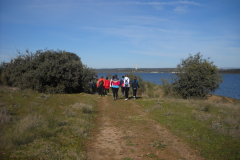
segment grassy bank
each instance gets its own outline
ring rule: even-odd
[[[21,92],[13,88],[1,87],[0,92],[0,159],[11,159],[9,158],[19,159],[86,159],[85,147],[86,141],[90,130],[93,126],[93,118],[94,120],[96,102],[93,95],[85,94],[59,94],[47,95],[30,91],[25,91]]]
[[[163,87],[149,82],[144,82],[139,85],[145,85],[145,92],[141,94],[142,100],[138,99],[136,102],[148,113],[148,117],[155,120],[160,124],[171,130],[171,132],[180,137],[186,142],[190,144],[193,148],[201,151],[201,156],[207,159],[240,159],[240,102],[239,100],[218,96],[209,96],[208,99],[191,99],[187,100],[179,98],[180,96],[174,94],[170,94],[164,97]],[[130,88],[130,94],[132,97],[132,92]]]
[[[19,91],[15,88],[2,87],[0,90],[0,159],[41,159],[86,159],[87,155],[85,151],[89,132],[93,126],[93,121],[96,114],[96,107],[98,104],[98,95],[84,94],[86,93],[76,94],[55,94],[49,95],[27,91]],[[187,100],[163,96],[162,86],[155,85],[145,81],[145,91],[142,95],[142,100],[138,99],[130,103],[137,104],[141,107],[150,119],[153,119],[189,144],[195,149],[201,151],[201,156],[207,159],[240,159],[240,101],[228,98],[216,96],[209,97],[209,100]],[[119,100],[113,101],[111,97],[107,97],[109,102],[111,99],[111,106],[120,106],[126,103],[119,90]],[[118,113],[120,117],[132,113],[128,110],[123,110],[122,114]],[[127,117],[133,117],[138,115],[130,115]],[[132,94],[130,89],[130,98]],[[125,120],[124,123],[130,123]]]
[[[201,151],[201,156],[207,159],[240,159],[240,104],[238,100],[227,99],[223,97],[217,97],[213,102],[201,100],[186,100],[164,97],[166,98],[154,99],[147,99],[145,98],[141,101],[136,102],[143,107],[148,114],[149,117],[155,120],[172,131],[176,135],[180,137],[190,144],[193,148]]]

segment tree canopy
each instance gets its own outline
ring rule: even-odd
[[[5,79],[5,84],[23,89],[31,89],[35,90],[39,92],[56,93],[70,93],[83,91],[88,89],[88,83],[91,78],[96,74],[94,70],[82,64],[81,60],[76,54],[69,52],[58,50],[57,51],[51,50],[39,50],[34,53],[30,53],[27,49],[25,54],[18,53],[19,55],[8,63],[2,63],[0,67],[1,79]]]
[[[197,53],[197,54],[193,56],[190,53],[190,56],[186,59],[182,59],[180,64],[177,65],[177,67],[176,80],[174,84],[174,88],[179,94],[185,98],[194,97],[205,97],[207,94],[215,92],[215,90],[219,88],[219,85],[223,82],[222,80],[222,76],[218,74],[218,70],[216,66],[212,62],[208,61],[210,60],[202,59],[202,55],[199,54],[201,53]]]

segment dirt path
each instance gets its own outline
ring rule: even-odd
[[[112,97],[99,97],[99,103],[98,110],[99,112],[97,120],[97,128],[93,131],[92,138],[88,146],[87,153],[88,151],[88,160],[119,160],[123,159],[128,160],[132,159],[136,160],[147,159],[192,159],[197,160],[204,159],[197,155],[199,155],[197,151],[192,150],[189,146],[180,139],[172,134],[167,130],[154,121],[147,118],[147,113],[136,103],[132,100],[126,101],[122,98],[116,101],[113,101]]]

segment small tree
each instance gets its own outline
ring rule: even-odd
[[[182,59],[180,64],[178,64],[177,69],[176,80],[174,84],[174,88],[179,94],[185,98],[194,97],[205,97],[207,94],[216,92],[214,91],[219,88],[220,83],[222,83],[222,76],[218,74],[218,70],[216,66],[211,62],[205,59],[202,59],[202,55],[199,54],[201,53],[197,53],[197,54],[193,56],[190,53],[190,56],[186,59]]]

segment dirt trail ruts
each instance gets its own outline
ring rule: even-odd
[[[204,158],[199,156],[199,152],[194,150],[190,148],[188,144],[184,143],[181,139],[174,135],[169,131],[153,120],[151,120],[146,116],[147,114],[139,105],[132,100],[126,101],[122,98],[115,101],[110,97],[100,97],[99,99],[98,112],[99,110],[98,116],[96,122],[97,128],[93,132],[92,137],[88,145],[87,151],[88,155],[88,160],[111,160],[132,159],[136,160],[147,159],[169,159],[173,160],[178,159],[200,160]]]

